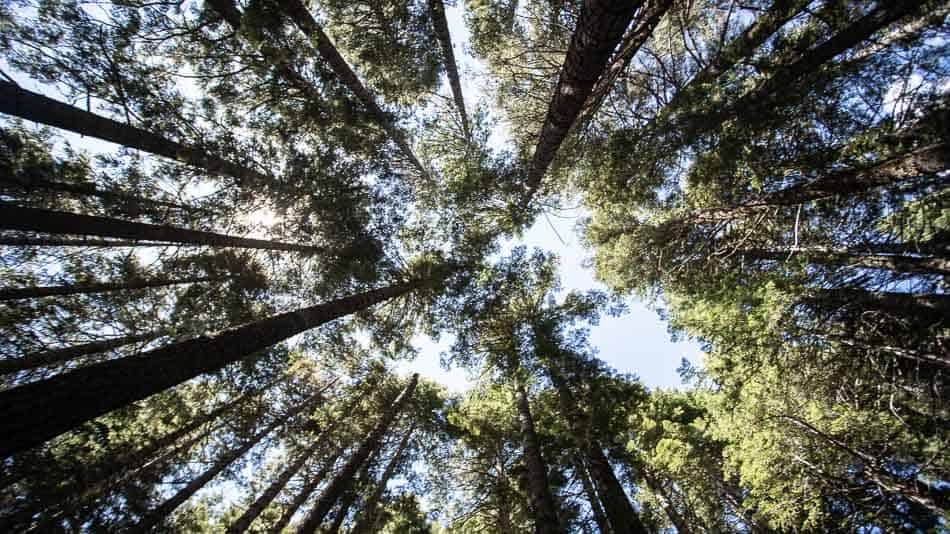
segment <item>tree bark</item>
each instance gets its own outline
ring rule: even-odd
[[[824,308],[833,307],[854,307],[860,310],[876,310],[899,317],[914,317],[924,326],[946,323],[947,319],[950,315],[950,294],[909,293],[878,291],[850,288],[816,289],[812,294],[802,299],[803,303]]]
[[[0,80],[0,113],[12,115],[31,121],[89,136],[182,162],[212,173],[232,176],[240,181],[265,182],[271,179],[266,175],[210,154],[199,148],[185,145],[165,138],[147,131],[100,116],[23,89],[10,82]]]
[[[662,486],[662,482],[657,480],[645,469],[642,470],[643,477],[649,489],[662,500],[661,506],[669,519],[676,529],[677,534],[691,534],[691,529],[680,513],[675,509],[675,504]]]
[[[594,85],[601,76],[612,53],[620,41],[635,12],[642,2],[638,0],[585,0],[555,88],[527,174],[525,196],[522,204],[528,205],[539,187],[542,179],[559,148],[581,111],[593,89]]]
[[[225,534],[239,534],[245,532],[259,515],[268,507],[296,473],[300,471],[303,467],[320,449],[326,445],[337,422],[335,421],[330,426],[322,431],[319,438],[297,456],[295,460],[283,470],[280,474],[248,508],[240,517],[229,526]],[[348,413],[347,409],[342,413]]]
[[[402,453],[408,442],[414,430],[414,423],[406,432],[400,442],[383,472],[373,492],[367,499],[357,521],[350,534],[369,534],[375,531],[373,527],[376,521],[378,505],[387,486],[389,480],[395,472],[397,466]]]
[[[527,394],[523,385],[519,382],[516,386],[516,402],[520,420],[525,462],[528,494],[528,498],[535,525],[535,531],[539,534],[555,534],[560,532],[560,528],[553,497],[548,482],[546,468],[541,453],[539,440],[535,430],[530,410]]]
[[[923,275],[928,274],[950,275],[950,260],[940,258],[868,253],[864,253],[859,250],[823,248],[819,247],[799,247],[786,250],[744,249],[741,254],[753,259],[783,262],[797,255],[804,256],[810,263],[837,266],[849,266],[888,270],[893,272]]]
[[[5,457],[43,442],[74,428],[84,422],[203,374],[215,371],[229,364],[297,334],[412,291],[423,284],[423,280],[415,280],[276,315],[220,332],[212,336],[196,338],[168,345],[134,356],[103,362],[53,377],[0,392],[0,435],[5,436],[0,448],[0,457]]]
[[[82,247],[163,247],[170,245],[166,243],[159,243],[143,242],[135,240],[120,240],[73,238],[43,237],[16,237],[0,236],[0,245],[5,246],[32,247],[71,247],[75,246]]]
[[[376,460],[379,451],[377,450],[364,464],[361,469],[355,480],[351,480],[345,489],[333,520],[329,526],[321,530],[321,534],[338,534],[348,514],[350,509],[356,501],[359,491],[364,490],[370,479],[370,471]]]
[[[382,110],[373,94],[366,88],[303,3],[299,0],[278,0],[279,5],[300,30],[314,42],[318,52],[345,86],[352,92],[376,120],[378,124],[397,145],[405,157],[424,177],[428,178],[428,172],[412,151],[406,136],[395,123],[389,114]]]
[[[341,495],[352,482],[354,475],[367,458],[379,448],[383,437],[396,417],[412,395],[418,381],[418,374],[413,374],[408,383],[402,391],[385,411],[375,425],[366,436],[359,447],[351,456],[347,462],[334,477],[314,504],[307,516],[298,529],[296,534],[312,534],[316,532],[332,507],[339,499]]]
[[[577,476],[581,482],[591,508],[592,514],[601,534],[611,534],[611,530],[606,516],[601,504],[599,497],[595,491],[588,473],[587,468],[579,454],[574,458],[574,468]]]
[[[470,129],[462,91],[460,79],[444,8],[443,0],[429,0],[428,5],[430,17],[443,54],[443,60],[456,107],[460,118],[465,136],[470,138]]]
[[[245,238],[211,232],[192,230],[175,227],[127,221],[113,218],[7,205],[2,205],[0,211],[0,229],[39,232],[55,234],[87,235],[92,236],[169,242],[208,246],[254,248],[259,249],[302,252],[312,254],[326,252],[318,247],[259,239]]]
[[[281,534],[297,511],[304,503],[334,466],[336,459],[342,454],[343,448],[337,450],[326,459],[323,466],[304,486],[291,502],[276,523],[267,531],[271,534]]]
[[[206,282],[216,282],[234,278],[230,276],[205,276],[203,277],[189,277],[176,279],[162,278],[131,280],[123,282],[79,284],[69,284],[58,286],[38,286],[23,288],[0,288],[0,301],[23,299],[31,299],[52,296],[60,296],[80,294],[94,294],[98,293],[159,287]]]
[[[28,354],[19,358],[0,360],[0,376],[36,368],[49,366],[68,361],[87,355],[100,353],[139,342],[154,340],[169,333],[166,329],[158,329],[144,333],[119,337],[76,345],[40,352]]]
[[[148,532],[168,518],[175,510],[209,482],[257,444],[265,437],[292,418],[322,399],[322,393],[317,393],[299,404],[284,415],[276,419],[250,438],[242,445],[225,453],[209,468],[157,507],[148,512],[134,525],[125,532],[138,533]]]

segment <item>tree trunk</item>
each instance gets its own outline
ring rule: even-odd
[[[302,252],[312,254],[326,252],[318,247],[257,239],[237,237],[211,232],[192,230],[168,226],[127,221],[113,218],[40,209],[2,205],[0,211],[0,229],[39,232],[55,234],[88,235],[92,236],[169,242],[208,246],[253,248],[258,249]]]
[[[395,123],[390,115],[383,111],[377,102],[374,95],[364,85],[336,48],[306,7],[300,0],[279,0],[278,4],[301,31],[309,37],[315,44],[318,52],[345,86],[352,92],[376,120],[378,124],[397,145],[405,157],[424,177],[428,178],[428,172],[415,155],[408,143],[406,136]]]
[[[526,471],[528,498],[535,525],[535,531],[539,534],[555,534],[560,532],[560,528],[553,497],[548,482],[546,468],[541,453],[539,440],[535,430],[526,392],[523,385],[519,382],[516,386],[516,402],[520,420]]]
[[[669,519],[676,529],[677,534],[691,534],[691,530],[681,514],[676,509],[675,504],[662,486],[662,482],[657,480],[644,468],[642,474],[648,488],[657,496],[661,502],[661,506]]]
[[[380,417],[373,429],[369,431],[359,447],[351,456],[347,462],[328,484],[297,531],[297,534],[312,534],[316,532],[332,507],[351,483],[356,472],[367,459],[372,454],[379,448],[383,437],[396,417],[412,395],[418,381],[418,374],[413,374],[407,385]]]
[[[914,256],[865,253],[858,250],[825,248],[819,247],[799,247],[785,250],[743,249],[741,254],[753,259],[783,262],[790,258],[799,255],[804,256],[809,263],[836,266],[848,266],[887,270],[899,273],[905,273],[923,275],[929,274],[950,275],[950,260],[939,258],[918,257]]]
[[[313,405],[318,401],[322,400],[322,393],[317,393],[299,404],[284,415],[276,419],[250,438],[242,445],[223,454],[213,465],[160,505],[147,513],[133,526],[125,532],[140,533],[149,532],[167,518],[182,504],[235,461],[246,453],[274,430]]]
[[[58,286],[43,286],[23,288],[0,288],[0,301],[22,299],[30,299],[51,296],[59,296],[79,294],[91,294],[116,291],[161,287],[175,285],[222,281],[234,277],[228,276],[206,276],[202,277],[189,277],[176,279],[160,278],[137,280],[131,280],[124,282],[80,284],[70,284]]]
[[[336,460],[342,454],[343,448],[338,449],[326,459],[323,467],[311,478],[294,498],[276,523],[267,531],[271,534],[281,534],[284,529],[290,522],[292,518],[307,499],[316,489],[319,484],[332,469]]]
[[[36,445],[74,428],[79,424],[203,374],[212,372],[297,334],[412,291],[424,283],[420,280],[415,280],[276,315],[211,335],[167,345],[138,355],[104,362],[0,392],[0,434],[5,437],[0,447],[0,458]]]
[[[575,127],[582,127],[593,118],[614,86],[617,80],[626,70],[632,60],[643,45],[650,37],[660,20],[673,4],[673,0],[655,0],[647,3],[646,9],[623,39],[618,52],[614,56],[604,73],[596,82],[575,123]]]
[[[904,293],[899,292],[873,291],[849,288],[816,290],[811,296],[804,298],[803,302],[825,307],[829,304],[838,307],[856,307],[863,310],[875,310],[901,317],[913,316],[929,324],[945,323],[950,315],[950,295],[946,294]]]
[[[92,342],[39,352],[12,359],[0,360],[0,376],[36,368],[49,366],[68,361],[87,355],[99,353],[140,342],[153,340],[169,333],[166,329],[158,329],[140,334],[130,335]]]
[[[442,0],[429,0],[428,5],[430,17],[433,25],[434,32],[438,38],[443,55],[443,60],[455,103],[462,125],[465,136],[470,138],[470,129],[462,91],[460,79],[452,45],[451,37],[448,27]]]
[[[397,466],[402,453],[408,442],[414,430],[414,423],[405,433],[396,450],[393,454],[373,492],[367,499],[357,521],[350,534],[368,534],[375,531],[373,527],[376,521],[378,505],[387,486],[389,480],[395,472]]]
[[[526,195],[522,202],[527,206],[538,189],[545,173],[592,91],[595,84],[602,74],[613,51],[620,41],[635,12],[642,2],[638,0],[585,0],[561,70],[554,94],[551,99],[549,106],[526,178]]]
[[[574,467],[576,475],[581,482],[591,508],[592,514],[601,534],[611,534],[611,530],[607,518],[601,505],[600,499],[596,493],[591,481],[585,464],[579,455],[574,458]]]
[[[501,452],[505,446],[503,444],[499,446],[499,452],[496,456],[497,460],[496,462],[498,473],[498,483],[494,489],[496,494],[498,509],[498,523],[500,532],[514,532],[511,520],[511,514],[509,498],[510,492],[510,484],[507,476],[503,457]]]
[[[248,508],[240,517],[229,526],[225,534],[239,534],[245,532],[253,522],[272,502],[283,489],[294,475],[301,470],[308,460],[312,458],[320,449],[326,445],[337,422],[335,420],[330,426],[322,431],[319,438],[303,451],[297,455],[296,459],[283,470],[279,475],[267,488]],[[342,411],[348,413],[349,409]]]
[[[199,148],[181,144],[144,130],[100,116],[23,89],[10,82],[0,80],[0,113],[12,115],[31,121],[63,129],[165,157],[200,168],[212,173],[232,176],[240,181],[265,182],[271,179],[266,175],[212,155]]]
[[[8,175],[0,174],[0,182],[11,184],[28,192],[34,189],[42,189],[50,191],[63,192],[83,196],[93,196],[114,203],[124,203],[135,207],[135,211],[142,212],[155,212],[157,208],[163,208],[179,210],[187,213],[206,214],[213,213],[209,209],[146,198],[120,191],[100,189],[91,183],[69,183],[38,179],[22,179]]]
[[[135,240],[118,240],[75,238],[41,237],[16,237],[0,236],[0,245],[7,246],[30,247],[71,247],[75,246],[82,247],[163,247],[170,245],[166,243],[158,243],[142,242]]]
[[[373,454],[364,464],[361,469],[355,480],[351,480],[345,489],[336,513],[332,522],[327,528],[321,530],[321,534],[338,534],[349,512],[356,500],[359,492],[364,490],[369,483],[370,477],[370,470],[376,461],[377,449]]]

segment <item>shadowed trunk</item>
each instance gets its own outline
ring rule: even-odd
[[[271,534],[280,534],[290,522],[292,518],[307,499],[316,489],[333,467],[337,458],[343,453],[343,449],[341,448],[335,451],[324,461],[324,465],[316,474],[311,477],[300,491],[295,496],[284,512],[281,516],[268,531]]]
[[[312,254],[326,252],[318,247],[258,239],[244,238],[211,232],[192,230],[175,227],[127,221],[113,218],[7,205],[2,205],[0,211],[0,229],[40,232],[54,234],[86,235],[102,237],[158,241],[220,247],[234,247],[301,252]]]
[[[0,288],[0,301],[22,299],[28,299],[52,296],[59,296],[81,294],[91,294],[116,291],[140,289],[206,282],[217,282],[233,278],[232,276],[206,276],[202,277],[189,277],[176,279],[162,278],[149,279],[110,283],[72,284],[57,286],[41,286],[22,288]]]
[[[250,438],[242,445],[225,453],[209,468],[157,507],[147,513],[133,526],[125,531],[133,533],[144,533],[150,531],[171,515],[173,511],[183,504],[197,492],[234,462],[246,453],[265,437],[292,418],[311,407],[318,401],[322,400],[322,393],[317,393],[295,407],[291,411],[276,419]]]
[[[551,493],[547,477],[546,467],[541,456],[540,444],[534,426],[527,395],[523,385],[519,382],[516,387],[516,403],[521,425],[527,483],[528,498],[535,525],[535,531],[539,534],[557,534],[560,529],[553,497]]]
[[[939,258],[922,257],[905,255],[896,255],[864,253],[859,250],[836,249],[817,247],[798,247],[786,250],[744,249],[741,254],[753,259],[766,260],[784,262],[797,256],[804,256],[809,263],[837,266],[848,266],[887,270],[899,273],[917,274],[921,275],[930,274],[950,275],[950,260]]]
[[[347,487],[344,492],[336,513],[332,522],[329,526],[321,530],[321,534],[338,534],[350,510],[357,499],[359,493],[366,489],[370,482],[370,471],[377,461],[378,449],[364,464],[355,479]]]
[[[167,334],[167,329],[158,329],[140,334],[130,335],[39,352],[25,355],[14,359],[0,360],[0,375],[5,375],[36,368],[49,366],[68,361],[87,355],[100,353],[139,342],[153,340]]]
[[[681,514],[675,509],[675,504],[662,486],[662,482],[657,480],[644,468],[641,473],[648,488],[659,498],[661,506],[669,519],[676,529],[678,534],[691,534],[691,530]]]
[[[452,45],[451,37],[446,19],[444,7],[442,0],[429,0],[428,5],[430,17],[443,54],[443,60],[455,103],[466,137],[470,137],[470,129],[462,91],[460,79]]]
[[[526,177],[526,195],[522,204],[528,205],[541,184],[542,179],[565,137],[571,128],[591,93],[594,85],[601,76],[613,51],[617,46],[641,2],[637,0],[585,0],[563,64],[555,90],[550,103]]]
[[[424,283],[420,280],[415,280],[284,313],[217,333],[168,345],[134,356],[99,363],[40,381],[19,386],[0,393],[0,435],[6,436],[0,447],[0,458],[36,445],[74,428],[79,424],[203,374],[212,372],[297,334],[412,291]]]
[[[397,466],[403,451],[407,444],[415,428],[413,424],[406,432],[400,442],[388,463],[373,492],[367,499],[357,521],[349,534],[368,534],[376,530],[372,527],[376,524],[378,506],[383,494],[387,487],[388,482],[395,472]]]
[[[319,438],[315,440],[311,445],[297,455],[296,459],[283,470],[279,475],[249,507],[242,515],[229,526],[225,534],[239,534],[245,532],[259,515],[268,507],[296,473],[300,471],[307,462],[320,450],[325,446],[339,421],[334,421],[330,426],[322,431]],[[352,404],[341,413],[348,414]]]
[[[376,424],[365,437],[360,446],[351,456],[347,462],[333,478],[314,504],[306,518],[298,529],[296,534],[312,534],[316,532],[333,506],[352,483],[353,477],[369,456],[379,449],[382,439],[392,423],[412,395],[418,381],[418,374],[413,374],[406,386],[381,415]]]
[[[171,245],[167,243],[159,243],[143,242],[135,240],[119,240],[76,238],[40,237],[18,237],[0,236],[0,245],[7,246],[30,247],[165,247]]]
[[[579,455],[574,458],[574,469],[577,477],[581,482],[595,521],[601,534],[611,534],[611,530],[599,498],[592,484],[586,467],[581,457]]]
[[[900,317],[915,317],[922,323],[929,325],[945,323],[950,316],[950,294],[909,293],[877,291],[849,288],[817,289],[813,294],[803,299],[803,303],[824,308],[832,307],[853,308],[863,311],[874,310]]]
[[[266,182],[271,179],[266,175],[212,155],[199,148],[172,141],[147,131],[100,116],[23,89],[10,82],[0,80],[0,113],[12,115],[31,121],[66,130],[169,158],[217,174],[229,175],[241,181]]]
[[[352,92],[376,120],[378,124],[398,146],[403,155],[423,176],[428,178],[428,172],[412,151],[405,134],[395,123],[392,117],[379,106],[374,95],[365,87],[356,74],[342,56],[303,3],[299,0],[278,0],[279,5],[299,29],[314,42],[318,52],[345,86]]]

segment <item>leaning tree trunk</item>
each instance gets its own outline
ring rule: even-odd
[[[519,382],[516,386],[516,403],[520,419],[526,470],[528,498],[535,525],[535,531],[539,534],[557,534],[560,529],[553,497],[548,482],[546,468],[541,455],[539,440],[535,430],[526,392],[523,385]]]
[[[904,255],[865,253],[858,249],[838,249],[818,247],[796,247],[786,250],[748,249],[742,249],[740,253],[751,259],[783,262],[796,256],[803,256],[809,263],[834,266],[847,266],[886,270],[898,273],[925,275],[931,274],[940,275],[950,275],[950,259]]]
[[[592,514],[601,534],[611,534],[612,532],[598,496],[593,486],[586,466],[579,455],[574,458],[574,467],[576,475],[581,482],[586,496],[591,508]]]
[[[49,366],[72,360],[83,356],[100,353],[140,342],[153,340],[168,334],[168,329],[158,329],[144,333],[124,336],[39,352],[28,354],[18,358],[4,360],[0,360],[0,376],[36,368]]]
[[[259,239],[245,238],[211,232],[192,230],[169,226],[135,222],[105,217],[7,205],[0,206],[0,229],[39,232],[53,234],[84,235],[113,238],[156,241],[206,246],[251,248],[258,249],[302,252],[312,254],[326,252],[318,247]]]
[[[375,119],[378,124],[398,146],[403,155],[420,173],[424,177],[428,177],[428,172],[416,156],[409,145],[406,134],[396,125],[391,116],[380,107],[371,91],[363,85],[356,74],[342,56],[314,18],[301,0],[278,0],[279,5],[300,30],[314,41],[319,54],[345,86],[354,94]]]
[[[320,433],[320,437],[314,441],[311,445],[297,455],[296,459],[283,470],[279,475],[236,521],[231,524],[225,534],[239,534],[245,532],[253,522],[273,501],[295,474],[299,472],[314,455],[327,444],[332,432],[336,428],[337,420]],[[342,413],[347,414],[350,410],[345,408]]]
[[[589,97],[596,82],[601,76],[612,53],[618,44],[641,2],[637,0],[585,0],[562,67],[556,87],[549,106],[526,178],[526,195],[522,203],[527,206],[536,192],[547,169]]]
[[[822,308],[835,307],[880,311],[898,317],[915,318],[922,324],[930,325],[945,323],[950,317],[950,294],[910,293],[877,291],[849,288],[817,289],[801,301],[804,303]]]
[[[460,79],[444,8],[443,0],[428,0],[429,15],[443,54],[443,60],[455,103],[465,136],[470,137],[469,123],[464,101]]]
[[[371,478],[370,471],[377,460],[378,449],[364,464],[355,479],[346,488],[341,499],[335,516],[331,524],[325,528],[321,529],[321,534],[338,534],[350,510],[357,499],[359,492],[363,491],[369,483]]]
[[[407,444],[414,430],[414,423],[406,432],[397,447],[380,478],[373,492],[367,499],[362,510],[359,514],[359,518],[349,534],[369,534],[375,531],[374,527],[377,517],[377,510],[382,496],[386,489],[389,480],[395,472],[397,466],[403,451]]]
[[[170,246],[165,243],[154,243],[142,242],[134,240],[119,240],[76,238],[42,237],[20,237],[0,236],[0,245],[6,246],[27,247],[159,247]]]
[[[197,376],[214,371],[297,334],[412,291],[423,284],[423,280],[415,280],[346,297],[329,302],[280,314],[211,335],[174,343],[134,356],[103,362],[53,377],[0,392],[0,435],[5,436],[0,448],[0,457],[5,457],[39,444],[74,428],[82,423],[138,400],[143,399]]]
[[[676,529],[677,534],[691,534],[691,530],[681,514],[676,509],[675,504],[662,485],[662,481],[656,480],[646,469],[642,469],[642,474],[647,486],[654,494],[658,496],[661,503],[661,507],[669,519]]]
[[[375,425],[366,436],[359,447],[351,456],[347,462],[334,477],[314,504],[306,518],[297,531],[298,534],[312,534],[316,532],[332,507],[339,499],[341,495],[352,482],[354,475],[367,458],[379,448],[383,437],[396,417],[412,395],[418,381],[418,374],[413,374],[408,384],[384,412]]]
[[[31,299],[52,296],[60,296],[80,294],[92,294],[116,291],[140,289],[207,282],[216,282],[233,278],[233,276],[222,276],[191,277],[181,278],[159,278],[136,280],[131,280],[123,282],[78,284],[69,284],[58,286],[38,286],[23,288],[0,288],[0,301],[22,299]]]
[[[144,515],[137,523],[129,528],[125,532],[138,533],[149,532],[167,518],[181,505],[234,462],[246,453],[268,435],[304,410],[310,408],[318,401],[322,400],[322,393],[317,393],[299,404],[284,415],[276,419],[250,438],[242,445],[225,453],[209,468],[164,502]]]
[[[0,113],[12,115],[31,121],[63,129],[165,157],[211,172],[232,176],[240,181],[266,182],[271,179],[264,174],[228,161],[208,153],[202,149],[175,142],[150,132],[100,116],[23,89],[11,82],[0,81]]]
[[[322,468],[312,477],[307,482],[294,498],[277,521],[268,530],[269,534],[281,534],[298,510],[315,490],[326,476],[332,469],[337,459],[343,453],[343,449],[339,448],[325,460]]]

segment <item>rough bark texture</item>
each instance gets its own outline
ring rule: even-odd
[[[152,340],[167,334],[166,330],[160,329],[139,334],[129,335],[34,353],[13,359],[0,360],[0,375],[4,375],[41,367],[54,365],[87,355],[99,353],[139,342]]]
[[[612,533],[606,516],[601,504],[599,497],[596,492],[590,479],[588,471],[581,457],[577,456],[574,461],[574,468],[577,477],[581,482],[595,521],[601,534],[610,534]]]
[[[161,504],[143,516],[140,521],[125,531],[132,533],[144,533],[150,531],[164,521],[171,513],[224,470],[232,463],[245,454],[265,437],[292,418],[311,407],[318,401],[322,399],[322,393],[317,393],[295,407],[286,414],[276,419],[251,437],[242,445],[227,452],[220,456],[213,465]]]
[[[71,429],[84,422],[205,373],[216,371],[224,366],[307,330],[406,293],[421,285],[422,281],[413,281],[374,290],[286,313],[223,331],[212,336],[196,338],[168,345],[134,356],[104,362],[0,392],[0,434],[5,437],[0,447],[0,458],[43,442]]]
[[[352,92],[376,120],[378,124],[396,144],[405,157],[424,177],[428,177],[428,172],[412,151],[406,136],[395,123],[392,117],[379,106],[374,95],[365,87],[356,74],[342,56],[303,3],[299,0],[279,0],[279,4],[301,31],[314,41],[317,51],[347,88]]]
[[[289,523],[297,511],[304,503],[307,499],[316,489],[333,467],[337,459],[343,453],[343,449],[338,449],[325,460],[322,468],[314,475],[310,478],[298,494],[294,498],[277,521],[272,526],[268,532],[271,534],[280,534]]]
[[[540,444],[535,430],[526,392],[523,385],[519,383],[516,388],[516,402],[520,420],[525,461],[528,496],[528,500],[535,525],[535,531],[539,534],[557,534],[560,530],[554,501],[547,478],[546,466],[541,455]]]
[[[77,284],[70,284],[58,286],[41,286],[22,288],[0,288],[0,301],[80,294],[91,294],[124,290],[130,290],[215,281],[220,281],[230,278],[226,276],[217,276],[213,277],[206,276],[202,277],[191,277],[176,279],[161,278],[109,283]]]
[[[443,0],[429,0],[428,5],[430,17],[443,54],[443,60],[455,103],[466,137],[470,137],[469,123],[464,101],[458,70],[444,8]]]
[[[375,531],[374,527],[377,517],[378,506],[383,494],[387,487],[388,482],[395,472],[397,466],[403,451],[412,435],[414,429],[414,425],[407,430],[389,461],[382,474],[371,495],[367,498],[362,510],[359,513],[359,518],[349,534],[368,534]]]
[[[296,534],[312,534],[316,532],[333,506],[352,482],[353,477],[369,456],[379,449],[382,439],[395,418],[412,395],[418,381],[418,374],[414,374],[407,385],[391,404],[381,415],[375,426],[368,433],[357,450],[353,453],[347,462],[334,477],[314,504],[307,516],[298,529]]]
[[[264,174],[214,156],[201,149],[172,141],[147,131],[103,117],[26,90],[10,82],[0,81],[0,112],[35,122],[71,131],[165,157],[200,168],[212,173],[228,175],[241,180],[261,182],[271,179]]]
[[[637,0],[585,0],[583,7],[563,64],[556,87],[547,112],[526,178],[526,195],[524,203],[528,204],[539,187],[543,177],[564,139],[580,113],[596,82],[602,74],[611,55],[618,44],[641,2]]]
[[[889,270],[897,273],[950,275],[950,260],[938,258],[919,256],[865,253],[855,250],[812,247],[802,247],[784,250],[744,249],[741,254],[753,259],[776,261],[783,262],[791,258],[802,256],[810,263],[837,266],[850,266],[877,269]]]
[[[85,235],[138,240],[146,240],[223,247],[236,247],[314,253],[325,252],[317,247],[258,239],[244,238],[211,232],[192,230],[168,226],[127,221],[113,218],[7,205],[3,205],[0,211],[0,229],[40,232],[54,234]]]

